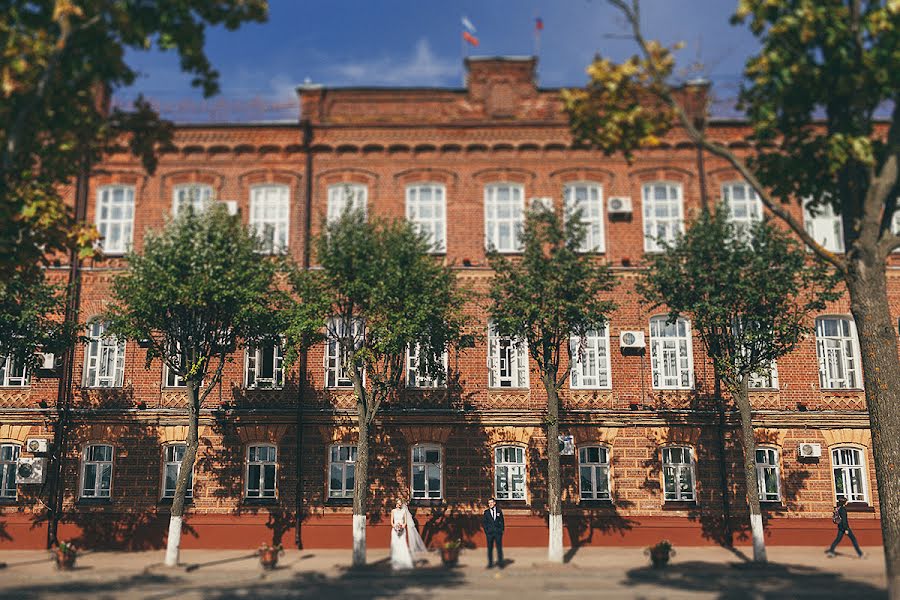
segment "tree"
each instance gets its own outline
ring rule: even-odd
[[[111,303],[106,315],[110,332],[121,338],[147,341],[147,369],[155,358],[161,359],[172,373],[182,380],[186,388],[189,425],[185,451],[181,462],[172,504],[165,563],[172,567],[178,562],[185,496],[199,446],[198,432],[200,410],[205,400],[220,382],[224,366],[239,342],[251,346],[274,337],[281,329],[273,301],[279,297],[273,288],[275,263],[260,256],[261,244],[235,217],[228,215],[224,206],[214,205],[198,215],[189,209],[182,212],[161,231],[146,235],[143,253],[129,253],[127,271],[114,280]]]
[[[88,2],[84,0],[1,0],[0,9],[0,159],[0,283],[15,271],[46,260],[51,253],[77,247],[89,255],[95,231],[77,224],[62,194],[76,176],[91,169],[110,146],[125,145],[140,158],[151,173],[156,164],[156,150],[171,139],[171,124],[161,120],[148,102],[139,97],[131,111],[109,110],[109,98],[116,90],[132,84],[139,74],[126,61],[127,54],[156,47],[164,51],[175,50],[181,58],[181,68],[194,76],[192,84],[208,96],[218,91],[218,75],[203,52],[207,25],[223,25],[232,31],[246,21],[264,21],[267,16],[266,0],[180,0],[161,3],[123,2]]]
[[[462,296],[456,291],[454,273],[436,257],[429,255],[431,244],[406,221],[367,220],[364,211],[347,210],[337,221],[327,225],[316,241],[317,256],[321,269],[295,272],[291,280],[298,300],[288,313],[287,342],[294,354],[319,340],[333,345],[339,358],[340,377],[350,379],[356,397],[359,437],[357,447],[353,504],[353,564],[358,566],[366,563],[366,515],[369,481],[370,430],[383,402],[397,393],[403,384],[408,349],[417,349],[419,375],[438,379],[446,377],[443,358],[449,347],[458,340],[463,326]]]
[[[586,229],[579,210],[571,211],[563,218],[551,209],[541,208],[527,212],[521,239],[523,250],[521,258],[508,258],[495,252],[489,254],[489,262],[495,273],[490,289],[491,305],[489,310],[493,326],[499,335],[508,336],[526,343],[531,357],[539,368],[548,403],[546,422],[548,461],[549,561],[563,562],[563,542],[559,434],[559,391],[568,379],[569,371],[559,373],[564,348],[570,365],[583,354],[583,341],[588,332],[604,328],[615,305],[601,296],[615,287],[613,277],[606,265],[598,262],[596,257],[582,248],[586,237]]]
[[[744,471],[755,562],[767,562],[756,467],[756,448],[749,391],[753,377],[770,377],[775,361],[792,350],[810,331],[809,314],[824,308],[827,301],[838,299],[840,294],[833,291],[836,279],[822,260],[814,260],[787,234],[766,222],[759,222],[749,232],[730,223],[724,206],[714,213],[705,210],[673,245],[665,244],[665,252],[650,257],[647,271],[639,287],[643,296],[657,306],[666,305],[671,323],[686,314],[702,341],[717,374],[739,410]]]
[[[888,303],[886,269],[888,258],[900,245],[894,219],[897,206],[900,153],[900,79],[896,50],[900,43],[900,5],[893,1],[869,0],[740,0],[733,23],[747,22],[761,44],[759,52],[747,60],[739,106],[745,111],[752,134],[749,149],[738,154],[709,137],[689,105],[691,94],[678,94],[671,81],[673,60],[667,50],[642,36],[639,0],[610,0],[624,15],[642,56],[621,66],[599,59],[607,68],[593,69],[589,88],[565,94],[576,137],[613,151],[633,151],[665,133],[664,128],[649,136],[626,138],[615,134],[616,123],[628,122],[622,111],[597,112],[595,98],[606,82],[614,89],[642,92],[662,103],[697,146],[733,166],[756,191],[765,206],[815,253],[832,265],[844,280],[859,335],[866,399],[870,417],[890,597],[900,599],[900,454],[900,357]],[[830,251],[807,232],[788,206],[806,200],[814,211],[829,205],[842,220],[844,255]],[[652,129],[646,115],[634,115],[633,119]],[[880,111],[890,111],[890,117],[879,118]]]

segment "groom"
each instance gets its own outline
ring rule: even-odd
[[[496,543],[498,560],[497,564],[500,568],[504,567],[502,543],[502,538],[505,526],[503,514],[493,497],[488,500],[488,509],[484,511],[483,520],[483,526],[487,540],[488,568],[494,567],[493,558],[493,548]]]

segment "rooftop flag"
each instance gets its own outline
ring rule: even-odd
[[[542,18],[536,16],[535,21],[535,29],[538,33],[544,29],[544,24]]]
[[[471,45],[476,47],[479,46],[479,40],[468,31],[463,31],[462,34],[463,39]]]
[[[477,32],[476,28],[470,20],[466,16],[462,16],[461,22],[463,26],[469,33],[473,34]]]

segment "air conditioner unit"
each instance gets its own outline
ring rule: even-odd
[[[643,331],[621,331],[619,336],[620,342],[620,348],[625,349],[636,349],[645,347],[645,335]]]
[[[559,451],[560,455],[575,455],[575,446],[574,437],[571,435],[558,435]]]
[[[238,202],[230,200],[223,200],[222,202],[225,204],[228,214],[233,216],[238,214]]]
[[[822,453],[822,449],[821,444],[813,443],[801,443],[798,448],[799,456],[803,458],[814,458],[821,457]]]
[[[41,438],[31,438],[26,440],[25,448],[29,453],[36,454],[43,454],[48,452],[48,447],[49,443],[47,439]]]
[[[550,197],[532,197],[529,202],[529,206],[530,210],[546,210],[553,211],[553,199]]]
[[[632,214],[632,201],[630,197],[613,196],[609,198],[608,205],[608,210],[609,214],[618,215]]]
[[[20,457],[17,462],[16,473],[16,484],[30,484],[43,483],[45,478],[46,470],[46,458],[38,458]]]
[[[56,368],[56,358],[54,353],[48,353],[44,352],[46,353],[41,353],[40,360],[40,369],[45,370],[52,370]]]

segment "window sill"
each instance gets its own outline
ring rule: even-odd
[[[284,391],[284,386],[278,387],[259,387],[253,386],[255,387],[245,387],[241,388],[245,391],[258,392],[267,392],[271,391],[275,392]],[[332,389],[337,389],[335,388],[329,388]],[[347,387],[343,389],[348,389]]]
[[[353,502],[353,498],[351,497],[349,498],[328,498],[326,501],[326,506],[352,506]]]
[[[662,509],[665,510],[683,510],[696,508],[699,504],[694,500],[669,500],[663,502]]]
[[[486,389],[490,392],[510,391],[517,392],[526,392],[530,391],[530,387],[489,387]]]
[[[0,386],[0,390],[17,390],[28,389],[31,387],[30,384],[28,385],[10,385]]]
[[[17,498],[3,497],[4,498],[0,498],[0,506],[13,506],[19,503]]]
[[[860,502],[852,503],[847,502],[846,506],[847,512],[858,513],[866,513],[873,514],[875,513],[875,509],[867,503]]]
[[[583,499],[579,501],[578,506],[582,508],[613,508],[615,503],[610,499]]]
[[[434,498],[429,499],[421,498],[414,499],[409,499],[409,506],[428,507],[438,507],[444,505],[444,499]]]
[[[80,497],[76,502],[76,506],[108,506],[112,504],[111,498],[92,498]]]
[[[842,393],[855,394],[865,392],[864,388],[820,388],[820,392],[835,393]]]
[[[166,497],[158,500],[157,506],[162,507],[171,507],[174,499],[170,497]],[[189,506],[193,505],[193,497],[186,497],[184,503],[185,506]]]
[[[241,502],[241,505],[250,507],[259,506],[273,506],[278,505],[278,498],[248,498],[244,497]]]
[[[760,500],[760,507],[765,510],[778,511],[786,510],[786,506],[784,504],[782,500]]]
[[[652,391],[667,392],[691,392],[695,391],[695,387],[677,387],[669,388],[651,387]]]
[[[579,391],[609,391],[613,388],[611,386],[601,387],[578,387],[570,386],[569,389]]]
[[[759,388],[750,388],[749,391],[750,393],[757,392],[776,392],[780,391],[780,388],[776,387],[761,387]]]

